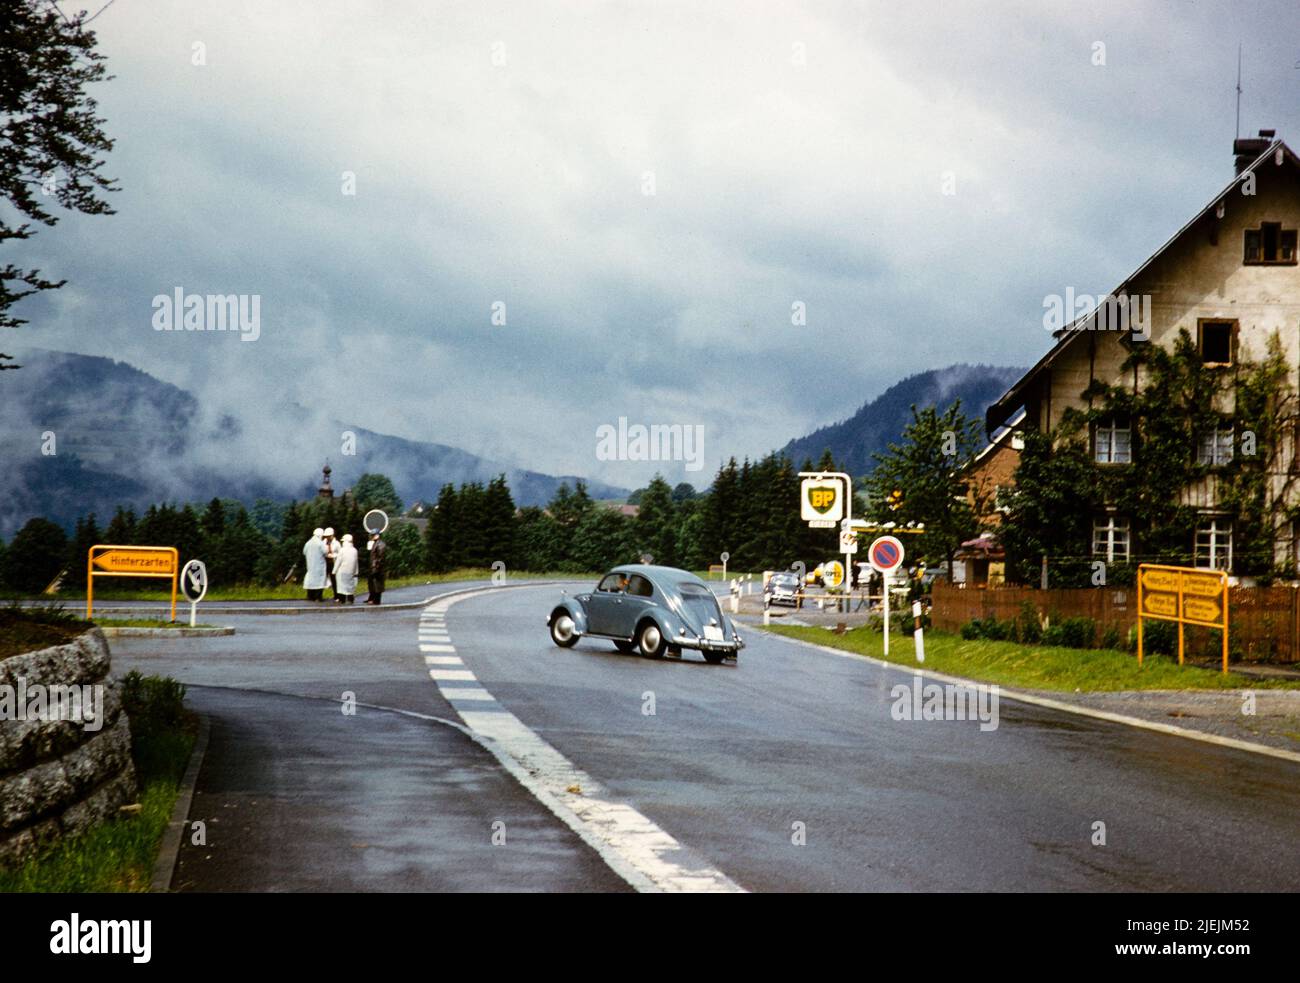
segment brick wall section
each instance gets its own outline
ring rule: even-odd
[[[114,684],[109,682],[110,652],[101,630],[92,629],[68,644],[0,659],[0,685],[17,687],[20,676],[28,685],[104,685],[104,725],[90,732],[80,722],[61,720],[0,720],[0,863],[19,862],[45,843],[82,830],[116,814],[120,805],[133,801],[138,787],[131,758],[129,725]]]
[[[955,632],[973,618],[1013,619],[1019,616],[1023,602],[1029,601],[1040,615],[1055,618],[1086,616],[1097,622],[1100,632],[1113,625],[1126,633],[1136,622],[1136,588],[1037,589],[1021,587],[981,589],[955,587],[936,580],[933,593],[932,621],[936,629]],[[1238,658],[1282,662],[1300,662],[1300,587],[1280,586],[1276,587],[1238,587],[1229,589],[1230,649]],[[1205,629],[1190,629],[1188,637],[1192,654],[1213,656],[1219,634]]]

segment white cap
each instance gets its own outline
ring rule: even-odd
[[[350,534],[343,534],[342,541],[346,543],[350,543],[353,542],[353,536]]]
[[[324,530],[324,535],[331,538],[334,534],[334,529],[331,527],[329,527]]]
[[[323,529],[318,527],[313,530],[313,537],[318,538],[323,535]]]

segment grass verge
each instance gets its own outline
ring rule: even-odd
[[[1139,668],[1135,655],[1115,650],[1067,648],[985,640],[966,640],[957,635],[927,629],[924,636],[926,657],[923,668],[946,674],[1014,688],[1067,692],[1090,692],[1144,690],[1187,690],[1300,688],[1300,681],[1263,680],[1234,673],[1225,674],[1191,666],[1179,666],[1173,657],[1148,655]],[[773,625],[763,629],[773,633],[884,660],[882,634],[863,628],[850,630],[841,635],[820,627]],[[891,635],[891,652],[886,661],[908,667],[917,667],[913,641],[909,636]]]
[[[198,717],[183,708],[184,687],[174,680],[132,672],[122,681],[122,698],[131,718],[132,754],[141,788],[139,813],[107,821],[81,834],[58,842],[15,868],[0,868],[0,893],[31,892],[111,893],[148,891],[162,835],[172,812],[197,733]]]

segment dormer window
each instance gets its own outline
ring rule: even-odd
[[[1280,223],[1263,222],[1259,229],[1246,229],[1245,233],[1244,264],[1249,265],[1297,265],[1297,229],[1282,229]]]

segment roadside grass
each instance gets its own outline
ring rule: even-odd
[[[205,601],[238,601],[303,600],[305,593],[298,579],[288,583],[272,586],[249,584],[210,588],[205,597]],[[387,578],[385,591],[411,586],[430,585],[469,580],[490,580],[495,572],[489,568],[463,568],[444,573],[427,573]],[[147,588],[131,589],[96,586],[95,600],[170,603],[170,589]],[[604,572],[581,572],[559,571],[540,572],[507,570],[506,583],[524,580],[591,580],[593,585]],[[84,603],[85,594],[84,590],[60,595],[64,601]],[[362,596],[368,591],[363,578],[358,584],[358,594]],[[178,596],[178,607],[183,600]]]
[[[927,629],[924,636],[925,656],[924,668],[959,677],[1016,688],[1068,692],[1083,691],[1261,689],[1300,688],[1300,681],[1259,679],[1235,673],[1225,674],[1189,665],[1180,667],[1172,656],[1147,655],[1141,668],[1134,654],[1114,650],[1065,648],[1000,641],[963,639],[958,635]],[[770,625],[762,630],[884,660],[883,635],[864,628],[853,629],[839,635],[820,627]],[[891,634],[891,651],[887,661],[906,667],[917,667],[912,637]]]
[[[198,717],[183,708],[184,687],[174,680],[157,677],[143,677],[134,672],[122,680],[122,698],[131,715],[132,755],[140,787],[139,812],[103,822],[82,834],[59,842],[13,868],[0,868],[0,893],[64,892],[69,893],[100,893],[147,892],[162,836],[169,821],[197,733]]]

